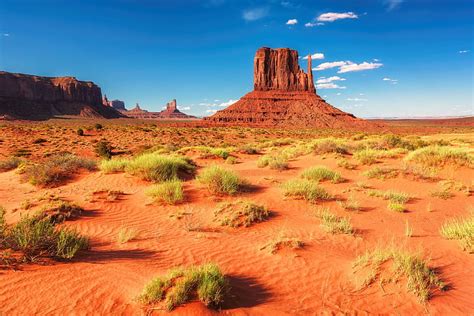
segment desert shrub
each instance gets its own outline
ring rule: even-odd
[[[345,201],[338,201],[338,204],[344,209],[348,211],[360,211],[361,209],[359,202],[352,196],[354,195],[350,195],[348,199]]]
[[[185,153],[189,151],[196,151],[201,153],[200,157],[203,158],[213,158],[213,157],[225,159],[230,156],[230,150],[227,148],[222,148],[216,147],[218,148],[203,146],[193,146],[189,147],[180,148],[179,153]]]
[[[398,170],[394,168],[382,167],[376,167],[363,172],[363,175],[369,178],[385,179],[390,178],[394,178],[398,176],[399,172]]]
[[[114,159],[107,159],[101,160],[100,164],[99,165],[99,169],[103,172],[107,174],[114,173],[123,172],[127,166],[130,161],[129,159],[123,158],[118,158]]]
[[[129,162],[125,168],[125,171],[133,175],[138,176],[147,181],[159,182],[173,180],[183,177],[186,174],[191,174],[195,168],[191,160],[187,159],[186,157],[176,156],[166,156],[153,153],[140,155],[129,161]]]
[[[354,158],[360,163],[364,165],[370,165],[376,163],[379,156],[379,151],[374,149],[367,148],[355,152],[354,154]]]
[[[43,138],[38,138],[34,140],[33,143],[34,144],[41,144],[47,142],[47,140]]]
[[[467,148],[458,148],[446,146],[430,146],[428,147],[420,148],[408,154],[405,158],[405,160],[419,164],[429,167],[438,167],[450,164],[461,166],[467,166],[472,167],[474,163],[474,158]]]
[[[0,161],[0,172],[4,172],[9,171],[15,169],[21,164],[23,160],[17,157],[11,157],[7,159]]]
[[[83,136],[84,134],[84,130],[82,128],[78,128],[76,132],[77,135],[79,136]]]
[[[80,250],[84,250],[89,248],[89,242],[88,238],[80,235],[77,231],[69,229],[62,229],[57,231],[54,255],[59,258],[66,259],[73,259]]]
[[[387,206],[387,208],[388,210],[402,213],[405,212],[406,208],[404,204],[403,203],[395,202],[390,201]]]
[[[312,144],[310,145],[316,155],[317,154],[335,153],[342,154],[348,154],[348,148],[344,140],[332,138],[324,138],[322,139],[318,139],[312,142]]]
[[[467,251],[470,253],[474,253],[474,214],[471,214],[471,216],[467,218],[452,219],[447,221],[441,226],[440,231],[441,236],[447,239],[454,239],[459,241],[463,250]]]
[[[95,146],[94,150],[97,156],[102,158],[109,159],[113,156],[112,155],[113,148],[109,141],[101,140]]]
[[[144,289],[139,298],[142,303],[147,304],[152,304],[163,303],[166,309],[171,311],[176,307],[196,297],[207,306],[218,307],[223,302],[224,296],[228,290],[228,283],[225,278],[220,269],[216,264],[211,263],[198,266],[193,266],[186,268],[179,267],[171,270],[164,276],[153,279]]]
[[[220,204],[214,213],[215,218],[221,225],[226,226],[237,227],[242,226],[247,227],[255,223],[262,222],[268,217],[270,213],[265,206],[259,205],[249,201],[244,201],[240,201],[225,203]]]
[[[128,242],[134,239],[138,236],[138,232],[136,229],[124,227],[121,227],[119,230],[117,237],[117,242],[121,244],[127,243]]]
[[[4,207],[0,206],[0,247],[2,247],[6,237],[7,227],[6,219],[5,218],[5,214],[6,212]]]
[[[279,170],[284,170],[288,169],[288,163],[286,158],[280,155],[275,156],[271,155],[265,155],[261,157],[260,157],[257,162],[257,167],[259,168],[263,168],[269,166],[270,169]]]
[[[329,180],[334,183],[338,183],[343,181],[343,179],[340,174],[340,173],[331,170],[324,166],[316,166],[303,170],[303,171],[300,176],[304,179],[316,181],[320,181]]]
[[[199,174],[197,178],[198,182],[204,185],[208,190],[210,192],[214,194],[229,194],[231,195],[237,193],[241,187],[245,182],[239,178],[238,174],[233,171],[225,169],[219,166],[214,165],[207,167]]]
[[[323,188],[313,181],[311,181],[304,179],[293,179],[283,184],[282,187],[284,191],[284,195],[286,196],[300,198],[313,202],[319,200],[328,200],[333,197]]]
[[[340,159],[337,164],[338,166],[348,170],[353,170],[357,168],[357,165],[351,163],[346,159]]]
[[[103,129],[103,128],[102,124],[98,123],[97,122],[94,126],[94,128],[98,131]]]
[[[54,224],[61,223],[65,221],[77,218],[84,212],[83,208],[75,204],[64,201],[58,201],[51,204],[43,208],[43,209],[37,216],[37,218],[42,219],[46,219]]]
[[[225,161],[226,164],[230,164],[232,165],[237,163],[237,158],[236,158],[233,156],[229,156]]]
[[[239,152],[252,155],[257,154],[259,153],[259,149],[254,146],[250,145],[246,144],[248,145],[244,145],[240,147],[239,148]]]
[[[386,200],[390,200],[391,202],[403,204],[408,202],[411,198],[407,193],[394,191],[392,190],[385,191],[375,190],[372,190],[368,191],[369,196],[373,196],[382,198]]]
[[[283,234],[279,234],[275,239],[266,244],[259,249],[263,250],[267,249],[271,254],[275,254],[282,249],[287,248],[297,250],[295,249],[300,249],[304,247],[304,242],[299,239],[295,237],[290,237]]]
[[[60,154],[49,157],[50,159],[40,164],[33,164],[25,167],[23,175],[28,181],[34,185],[41,186],[53,186],[57,185],[62,181],[70,179],[81,169],[94,170],[95,168],[95,162],[88,159],[78,157],[72,154]]]
[[[324,209],[320,210],[315,214],[321,221],[321,226],[324,231],[334,234],[347,234],[352,235],[354,231],[351,224],[349,219],[347,218],[340,217],[332,213],[328,209]]]
[[[379,278],[384,280],[384,282],[391,282],[396,283],[406,279],[407,285],[407,290],[412,293],[422,302],[427,301],[431,296],[434,289],[444,290],[446,286],[442,280],[437,275],[435,270],[430,268],[427,263],[418,253],[414,254],[393,247],[384,249],[380,248],[358,257],[353,264],[354,273],[358,274],[360,270],[366,279],[362,282],[364,286],[368,286],[373,283]],[[388,264],[391,268],[391,271],[386,271]]]
[[[176,179],[153,185],[146,190],[144,193],[154,199],[155,201],[168,203],[169,204],[176,204],[184,200],[184,195],[182,186],[182,182],[180,180]]]
[[[24,217],[12,228],[9,237],[11,240],[12,248],[22,251],[28,259],[45,254],[54,252],[54,247],[56,239],[56,235],[54,224],[47,220],[39,220],[34,217]]]

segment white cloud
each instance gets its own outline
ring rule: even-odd
[[[328,78],[323,77],[319,78],[316,82],[317,84],[321,84],[328,83],[335,81],[344,81],[347,79],[337,76],[333,76]]]
[[[231,99],[229,100],[226,102],[224,102],[217,105],[220,107],[226,107],[231,105],[237,102],[239,100],[235,100]]]
[[[191,109],[191,107],[189,106],[185,106],[187,107],[179,107],[180,110],[186,111]]]
[[[339,92],[335,95],[339,95],[338,96],[342,94]]]
[[[459,53],[462,54],[470,52],[470,50],[460,50]]]
[[[387,10],[390,11],[397,8],[398,7],[405,1],[403,0],[385,0],[385,3],[387,7]]]
[[[397,84],[398,83],[398,79],[393,79],[386,77],[385,77],[381,80],[389,82],[393,84]]]
[[[260,19],[268,15],[268,8],[266,7],[262,7],[258,8],[255,8],[247,10],[244,11],[242,15],[243,19],[247,21],[255,21]]]
[[[296,19],[289,19],[286,23],[286,25],[296,25],[298,22],[298,20]]]
[[[320,22],[315,23],[313,22],[307,22],[306,24],[305,22],[305,27],[309,27],[320,26],[326,25],[324,23]]]
[[[10,35],[9,33],[3,33],[2,36],[7,37],[11,36]]]
[[[340,67],[350,62],[346,61],[337,61],[335,62],[326,62],[319,65],[315,68],[312,70],[324,70],[333,68],[338,67]]]
[[[336,84],[332,83],[324,83],[320,84],[317,84],[316,87],[318,89],[346,89],[346,87],[344,86],[340,86]]]
[[[384,65],[381,63],[364,62],[360,64],[352,63],[351,61],[340,67],[338,73],[344,73],[358,71],[369,70],[378,68]]]
[[[361,102],[369,101],[367,99],[359,98],[355,97],[357,98],[349,98],[345,99],[348,101]]]
[[[210,109],[206,110],[206,113],[215,113],[219,110],[213,109]]]
[[[351,12],[339,13],[330,12],[319,15],[317,18],[317,21],[324,22],[333,22],[337,20],[344,19],[357,19],[358,17],[355,13]]]
[[[311,58],[314,60],[320,59],[324,59],[325,57],[323,53],[315,53],[311,55]],[[303,57],[304,60],[307,60],[308,58],[308,56]]]

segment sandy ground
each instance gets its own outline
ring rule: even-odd
[[[83,206],[87,211],[81,218],[66,223],[91,238],[91,250],[83,252],[71,262],[45,262],[41,264],[24,264],[17,270],[0,270],[0,314],[10,315],[49,314],[142,314],[146,312],[136,299],[149,280],[175,266],[216,262],[228,277],[231,288],[221,311],[208,310],[200,302],[192,302],[176,309],[172,314],[187,315],[211,315],[215,313],[234,315],[315,315],[348,314],[352,315],[389,314],[468,315],[474,311],[474,257],[461,249],[457,241],[441,239],[439,228],[447,219],[467,215],[474,204],[472,195],[454,191],[455,196],[447,200],[432,197],[429,193],[437,188],[437,183],[409,179],[402,176],[388,180],[369,179],[361,174],[369,166],[360,166],[355,170],[346,170],[337,166],[334,156],[306,155],[290,160],[290,169],[283,171],[256,168],[257,155],[238,154],[238,164],[224,166],[237,172],[255,186],[253,190],[233,197],[215,198],[208,193],[194,180],[185,181],[185,203],[174,206],[151,204],[143,191],[151,184],[126,174],[103,174],[99,171],[82,173],[72,181],[56,188],[40,189],[22,181],[15,171],[0,173],[0,204],[7,209],[7,222],[12,223],[32,211],[21,210],[19,206],[26,200],[35,201],[48,192]],[[405,282],[382,288],[376,284],[358,291],[351,263],[363,252],[388,244],[394,244],[403,248],[422,252],[450,288],[445,292],[436,292],[428,303],[420,304],[414,295],[407,293]],[[350,195],[360,203],[362,210],[356,213],[344,210],[334,201],[312,204],[305,201],[285,198],[279,184],[298,175],[303,169],[315,165],[324,165],[340,172],[347,182],[335,184],[325,182],[320,184],[339,199],[347,199]],[[267,206],[272,212],[270,219],[247,228],[220,227],[213,219],[213,211],[220,200],[248,199]],[[323,205],[334,213],[350,218],[356,232],[355,236],[329,234],[323,231],[314,212]],[[372,189],[403,191],[415,197],[407,204],[408,212],[398,213],[387,210],[387,201],[367,195],[365,189],[357,189],[356,183],[362,181]],[[260,248],[282,234],[300,239],[306,246],[297,250],[285,249],[274,254]],[[472,168],[446,168],[440,175],[471,186],[474,175]],[[122,227],[133,228],[140,232],[137,238],[124,244],[117,243],[117,234]],[[116,201],[105,201],[96,192],[101,190],[118,190],[125,193]],[[385,159],[377,165],[401,168],[401,159]],[[197,158],[198,173],[204,166],[224,161]],[[404,236],[407,221],[414,231],[412,237]],[[10,146],[3,146],[3,153],[11,151]],[[183,212],[187,214],[179,220],[176,215]],[[189,231],[189,227],[199,227],[198,231]],[[125,137],[130,140],[135,136],[131,134]],[[51,149],[51,142],[43,146]],[[154,313],[168,313],[157,309]],[[58,138],[58,144],[65,142]]]

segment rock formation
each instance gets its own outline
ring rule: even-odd
[[[94,117],[115,118],[123,116],[118,112],[109,107],[103,105],[101,89],[92,82],[79,81],[73,77],[42,77],[38,76],[12,73],[0,71],[0,115],[23,119],[47,119],[59,115],[73,115],[85,117]]]
[[[311,56],[308,56],[308,72],[306,73],[301,69],[298,63],[298,52],[287,48],[273,49],[264,47],[257,50],[254,61],[254,90],[243,97],[237,102],[225,109],[220,111],[204,120],[212,124],[239,125],[283,126],[294,127],[362,127],[370,124],[365,121],[357,118],[330,105],[317,94],[313,80]]]
[[[146,119],[195,119],[196,117],[186,114],[178,110],[177,103],[175,99],[167,103],[166,107],[163,111],[157,112],[152,112],[145,110],[141,109],[137,102],[135,109],[130,110],[126,111],[122,111],[122,113],[129,117],[133,118]]]

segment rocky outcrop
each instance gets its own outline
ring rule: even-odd
[[[152,112],[145,110],[141,109],[138,103],[134,109],[127,111],[122,111],[125,115],[132,118],[147,119],[196,119],[196,117],[186,114],[178,110],[176,100],[174,99],[166,104],[166,108],[162,111],[158,112]]]
[[[122,111],[126,110],[124,101],[118,100],[111,100],[113,101],[109,101],[110,106],[115,109],[121,111]]]
[[[239,101],[209,117],[205,118],[205,122],[216,125],[240,125],[263,126],[300,127],[328,127],[333,128],[362,127],[370,125],[368,122],[357,118],[351,114],[342,111],[330,105],[316,93],[313,80],[311,56],[308,56],[308,73],[303,72],[298,63],[298,52],[287,48],[276,49],[260,48],[256,53],[254,61],[254,90],[243,97]]]
[[[114,118],[123,116],[120,113],[109,107],[103,106],[102,99],[101,89],[92,82],[79,81],[73,77],[42,77],[38,76],[12,73],[0,71],[0,114],[22,119],[46,119],[60,115],[74,115],[86,117],[95,117]]]

